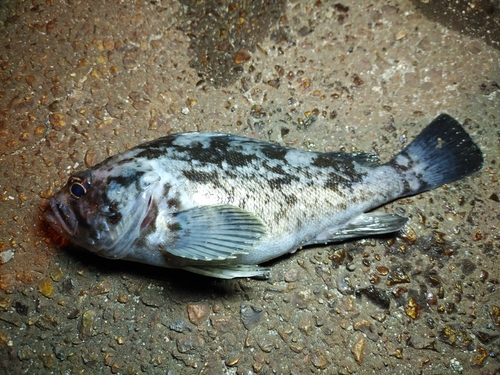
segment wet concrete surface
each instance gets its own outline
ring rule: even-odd
[[[155,1],[120,2],[40,1],[3,1],[0,5],[0,260],[0,374],[38,373],[188,374],[309,373],[340,374],[496,374],[500,367],[499,220],[500,194],[497,163],[500,153],[500,53],[491,41],[429,18],[411,1],[306,2],[214,3]],[[485,155],[484,169],[465,180],[386,205],[384,209],[411,217],[405,232],[391,236],[307,249],[273,262],[271,280],[215,280],[183,272],[101,259],[60,239],[41,218],[50,198],[72,173],[141,142],[179,131],[221,131],[318,151],[368,151],[386,161],[442,111],[462,121]],[[458,2],[457,9],[469,9],[472,2]],[[490,15],[498,17],[497,8],[489,8]]]

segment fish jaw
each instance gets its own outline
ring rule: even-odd
[[[67,205],[60,201],[55,197],[51,197],[49,201],[50,203],[50,210],[46,211],[44,216],[46,220],[57,233],[62,236],[66,238],[71,238],[75,236],[77,231],[78,226],[78,222],[73,212]]]

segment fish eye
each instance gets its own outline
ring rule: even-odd
[[[87,180],[86,178],[82,179],[78,177],[71,177],[68,182],[70,194],[75,198],[78,199],[82,197],[87,191],[90,186],[90,184]]]

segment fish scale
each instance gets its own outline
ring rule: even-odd
[[[308,245],[329,243],[399,231],[408,219],[393,213],[371,210],[400,197],[416,194],[462,178],[480,169],[483,162],[482,153],[458,122],[444,113],[429,124],[416,139],[391,160],[383,165],[372,154],[322,153],[299,150],[239,136],[219,133],[179,133],[148,142],[109,158],[90,169],[73,174],[64,188],[52,197],[45,217],[55,230],[70,241],[104,257],[134,261],[170,268],[179,268],[209,276],[222,278],[245,277],[269,277],[270,271],[260,264]]]

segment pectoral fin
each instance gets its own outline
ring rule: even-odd
[[[395,214],[391,214],[383,212],[372,212],[362,214],[350,221],[345,227],[338,231],[331,233],[324,233],[320,235],[314,240],[303,245],[326,242],[339,242],[354,238],[367,237],[396,232],[400,230],[405,225],[408,220],[408,218]]]
[[[188,259],[206,261],[231,259],[240,254],[248,254],[266,233],[265,227],[261,220],[249,212],[234,206],[226,205],[217,205],[199,207],[177,213],[169,225],[169,229],[173,233],[174,239],[165,249],[165,251],[179,257]]]

